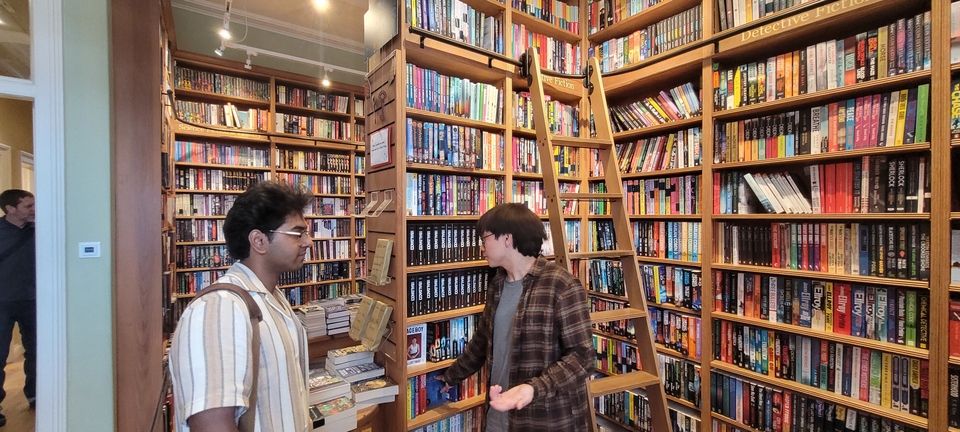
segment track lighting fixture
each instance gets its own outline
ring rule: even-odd
[[[247,55],[246,62],[244,66],[244,68],[248,70],[252,70],[252,56],[256,56],[258,54],[257,53],[249,51],[247,51]]]
[[[216,49],[214,51],[215,54],[222,57],[225,51],[225,46],[223,42],[222,40],[220,46]]]
[[[226,0],[225,5],[225,10],[223,19],[223,23],[222,27],[218,30],[218,34],[222,40],[232,40],[232,35],[229,28],[230,24],[230,17],[232,5],[232,0]]]

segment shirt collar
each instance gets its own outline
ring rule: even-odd
[[[30,222],[25,223],[23,227],[19,227],[14,224],[10,222],[6,219],[6,216],[5,216],[1,218],[0,217],[0,221],[2,221],[2,225],[6,225],[9,228],[20,230],[31,228],[33,224],[34,223]]]
[[[240,277],[249,281],[249,285],[246,287],[248,291],[257,292],[267,294],[271,293],[264,285],[257,276],[251,269],[240,262],[236,262],[228,271],[228,273],[235,273]]]

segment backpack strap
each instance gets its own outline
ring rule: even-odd
[[[233,293],[240,297],[246,305],[249,313],[252,332],[252,367],[253,377],[248,410],[240,417],[238,425],[240,432],[253,432],[255,429],[255,422],[257,403],[257,396],[259,365],[260,337],[259,324],[263,318],[262,312],[249,292],[234,284],[224,283],[215,283],[204,289],[193,301],[211,292],[218,291],[228,291]]]

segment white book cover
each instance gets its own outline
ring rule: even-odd
[[[782,192],[785,196],[792,204],[795,213],[807,213],[807,211],[802,198],[799,194],[791,185],[790,181],[785,173],[778,172],[770,174],[778,181],[778,184],[781,188]]]
[[[819,173],[819,165],[812,165],[806,167],[810,181],[811,200],[812,202],[811,208],[813,213],[822,213],[821,191]]]
[[[852,349],[850,362],[852,360],[851,375],[851,387],[850,389],[851,393],[850,397],[854,399],[860,399],[860,375],[859,371],[861,370],[861,347],[854,346]]]
[[[851,223],[851,226],[849,230],[850,234],[850,257],[855,259],[850,259],[850,274],[855,275],[860,275],[859,256],[860,244],[859,227],[859,223]]]
[[[778,280],[776,276],[769,276],[769,289],[768,296],[769,300],[768,311],[768,319],[772,322],[777,322],[777,312],[779,308],[778,285]],[[779,351],[777,351],[778,355]]]
[[[797,199],[802,206],[805,213],[812,213],[813,211],[812,207],[809,200],[802,194],[793,176],[788,173],[781,173],[785,177],[792,189]]]
[[[407,364],[410,365],[421,364],[426,362],[426,323],[408,326],[407,331]]]
[[[843,372],[844,356],[844,348],[842,343],[836,343],[835,353],[836,357],[834,373],[836,380],[834,393],[838,395],[842,395],[842,377],[844,376]]]
[[[777,213],[785,213],[788,211],[785,204],[770,182],[768,174],[762,173],[755,173],[754,177],[773,207],[774,207]]]
[[[827,42],[821,42],[816,45],[815,51],[816,53],[816,64],[817,66],[815,70],[816,91],[827,90]]]
[[[767,192],[767,196],[772,196],[778,204],[781,213],[794,213],[792,204],[787,199],[779,188],[773,175],[769,173],[758,173],[759,178],[764,181],[761,184]]]
[[[826,74],[827,82],[826,80],[827,89],[833,89],[838,87],[837,82],[837,48],[836,41],[825,41],[826,61]]]
[[[750,189],[760,202],[764,209],[768,213],[776,213],[775,209],[772,205],[769,200],[763,192],[759,185],[750,173],[746,173],[743,177]]]
[[[820,154],[821,127],[820,108],[818,105],[810,109],[810,154]]]
[[[817,54],[817,45],[811,45],[806,48],[806,69],[807,73],[806,94],[817,92],[817,77],[818,73]]]
[[[885,142],[887,147],[893,147],[896,139],[897,120],[900,92],[895,90],[890,93],[890,101],[888,107],[888,120],[887,129],[885,135]],[[881,107],[882,110],[885,107]]]

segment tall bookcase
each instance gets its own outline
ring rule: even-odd
[[[293,305],[363,291],[366,268],[365,220],[358,214],[365,205],[363,140],[365,136],[362,108],[366,93],[360,88],[336,84],[328,90],[309,77],[258,68],[254,73],[228,62],[182,52],[173,57],[168,81],[180,119],[174,118],[171,111],[164,122],[169,128],[164,154],[164,220],[165,246],[169,259],[165,266],[167,331],[172,331],[181,310],[198,289],[213,282],[231,265],[222,234],[222,225],[235,197],[254,182],[267,179],[282,181],[298,186],[313,196],[305,214],[314,240],[303,270],[281,276],[281,288]],[[310,342],[318,351],[351,343],[349,339],[324,337]],[[234,115],[223,106],[237,107]]]
[[[603,55],[608,102],[623,122],[615,136],[624,165],[624,187],[635,206],[631,216],[641,268],[647,276],[649,312],[660,319],[660,360],[672,383],[671,409],[698,420],[700,430],[764,431],[769,420],[808,411],[820,420],[842,412],[849,424],[870,429],[874,418],[914,429],[947,430],[947,368],[960,362],[948,355],[946,330],[950,293],[960,289],[950,283],[950,225],[960,217],[951,203],[951,190],[950,82],[960,68],[949,61],[949,1],[862,0],[813,1],[667,0],[640,6],[626,2],[579,2],[579,25],[571,32],[521,10],[522,5],[473,0],[465,3],[502,23],[504,54],[515,52],[515,36],[531,30],[580,47],[582,60],[592,53]],[[370,167],[369,190],[392,190],[396,197],[381,217],[368,221],[371,241],[386,237],[395,240],[391,284],[368,290],[380,299],[394,303],[395,330],[382,351],[388,373],[404,388],[408,379],[447,367],[451,360],[406,367],[405,330],[410,326],[480,313],[480,305],[412,316],[411,280],[418,284],[422,276],[485,266],[474,258],[429,265],[410,265],[410,233],[423,224],[471,224],[477,216],[409,216],[407,174],[452,174],[455,170],[408,159],[407,119],[477,128],[504,138],[504,169],[456,170],[457,175],[503,181],[502,201],[535,200],[538,175],[519,161],[531,131],[513,126],[524,85],[509,62],[420,35],[414,20],[417,3],[401,2],[401,34],[371,59],[368,133],[389,128],[388,162]],[[492,85],[503,93],[502,121],[484,123],[408,107],[407,64]],[[405,394],[386,410],[390,419],[410,430],[483,404],[481,395],[409,418]],[[819,212],[767,213],[744,176],[760,179],[757,188],[791,199],[820,190]],[[879,42],[880,34],[904,34],[904,56],[907,26],[916,32],[920,64],[880,72],[881,63],[901,50]],[[584,203],[570,204],[569,229],[581,236],[574,247],[587,248],[604,210]],[[561,175],[561,183],[585,191],[600,187],[589,151],[564,155],[579,169]],[[831,42],[843,52],[852,41],[853,79],[830,84],[825,60]],[[815,379],[786,369],[784,358],[804,364],[804,349],[826,353],[826,374]],[[581,262],[574,267],[595,303],[618,302],[617,295],[595,281],[593,263]],[[892,405],[893,359],[907,366],[906,393],[916,411]],[[895,186],[902,188],[903,209],[886,210],[886,197],[870,189],[889,179],[892,160]],[[879,396],[844,390],[844,376],[865,370]],[[666,144],[686,147],[684,162],[643,163]],[[850,143],[828,124],[842,105],[852,107]],[[913,132],[880,133],[881,122],[900,115],[900,96],[904,95],[903,124],[911,116]],[[559,78],[550,83],[555,101],[576,104],[567,90],[579,89],[579,82]],[[812,151],[812,108],[825,113],[824,147]],[[657,112],[645,99],[670,99],[684,114]],[[854,317],[854,302],[864,315],[857,331],[836,322],[839,316]],[[629,343],[629,332],[599,328],[596,337]],[[886,258],[874,257],[890,238],[895,252],[888,275]],[[859,252],[864,244],[867,264],[883,262],[884,270],[860,270]],[[768,64],[774,71],[772,97],[766,98]],[[755,78],[758,65],[765,70],[762,98]],[[850,371],[836,368],[837,351],[849,361]],[[664,26],[683,31],[656,40]],[[910,104],[925,96],[926,115]],[[649,38],[661,47],[631,48]],[[786,292],[790,291],[790,317],[783,316]],[[690,110],[690,93],[699,97],[699,110]],[[643,430],[642,425],[625,424],[627,430]],[[862,365],[854,369],[854,347]],[[642,63],[626,73],[615,69]],[[764,418],[748,416],[762,407]],[[863,57],[856,57],[861,33]],[[892,316],[887,327],[876,318]],[[903,329],[902,341],[889,334]],[[778,89],[776,80],[792,81]]]

